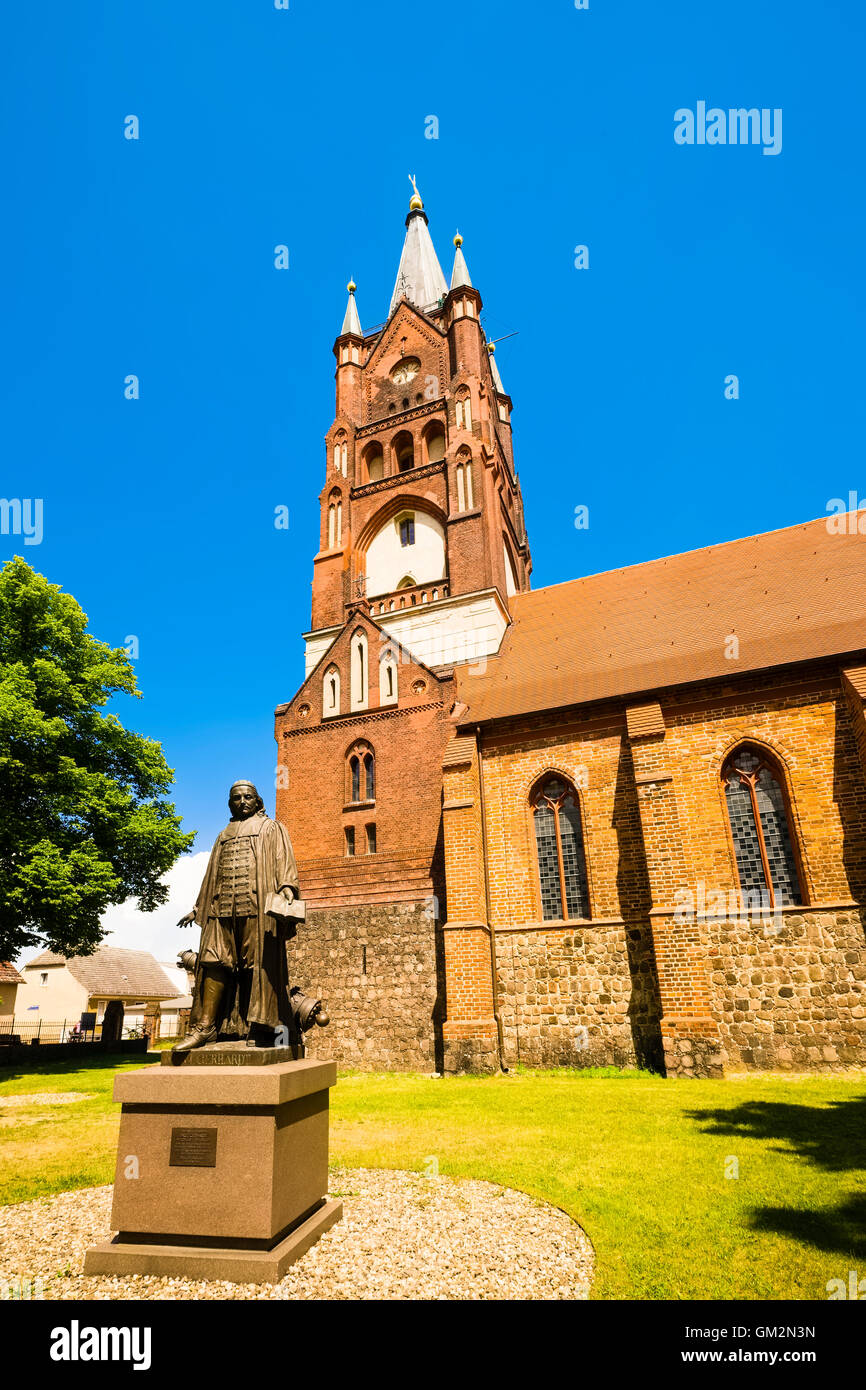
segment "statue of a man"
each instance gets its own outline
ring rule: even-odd
[[[275,1029],[292,1026],[293,1006],[289,995],[285,943],[295,932],[295,925],[287,915],[299,889],[298,872],[288,833],[282,824],[266,816],[257,788],[247,780],[232,785],[229,796],[230,821],[215,842],[195,907],[179,921],[181,927],[196,921],[201,928],[189,1035],[173,1050],[180,1054],[216,1041],[220,1033],[246,1038],[248,1046],[272,1041]]]

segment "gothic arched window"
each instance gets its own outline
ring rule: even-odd
[[[425,435],[425,440],[427,451],[427,458],[429,463],[439,462],[445,459],[446,445],[446,437],[443,424],[436,422],[430,426]]]
[[[721,773],[740,884],[747,904],[763,905],[769,896],[769,906],[787,906],[799,904],[803,901],[794,847],[794,839],[782,777],[772,758],[760,747],[744,744],[728,757]]]
[[[464,388],[458,396],[456,403],[456,425],[458,429],[462,429],[471,430],[472,426],[471,399],[468,391]]]
[[[375,756],[372,748],[366,741],[354,744],[348,755],[348,798],[350,802],[373,802],[375,798]]]
[[[387,649],[380,660],[380,705],[397,703],[398,697],[397,663],[392,649]]]
[[[344,433],[340,433],[336,438],[333,449],[333,459],[335,471],[339,472],[346,477],[347,469],[347,441]]]
[[[531,798],[535,829],[543,919],[589,919],[589,897],[580,808],[576,790],[563,778],[552,774],[543,781]]]
[[[351,648],[351,709],[367,708],[368,673],[367,664],[367,654],[368,648],[367,637],[363,631],[357,631],[352,639]]]
[[[374,442],[365,449],[364,458],[366,467],[367,481],[371,482],[381,480],[384,475],[384,458],[381,443]]]
[[[472,469],[471,456],[468,450],[459,453],[456,471],[457,495],[457,508],[459,512],[472,509],[474,505],[473,496]]]
[[[326,717],[340,714],[340,673],[336,667],[332,666],[326,671],[323,681],[323,716]]]

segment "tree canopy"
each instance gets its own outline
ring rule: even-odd
[[[129,731],[104,707],[115,693],[141,697],[128,653],[99,641],[87,631],[87,617],[75,599],[16,556],[0,572],[0,959],[14,958],[22,948],[41,945],[66,955],[91,953],[103,938],[101,918],[108,906],[135,896],[142,911],[151,911],[166,900],[168,888],[159,881],[195,838],[180,829],[181,819],[165,796],[174,778],[157,741]]]

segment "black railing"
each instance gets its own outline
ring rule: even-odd
[[[102,1023],[98,1024],[93,1028],[83,1029],[78,1020],[49,1021],[42,1019],[35,1020],[12,1016],[0,1018],[0,1046],[33,1043],[65,1043],[77,1041],[95,1041],[101,1037]]]

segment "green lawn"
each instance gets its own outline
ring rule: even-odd
[[[483,1178],[524,1190],[564,1209],[584,1226],[595,1246],[598,1262],[595,1298],[826,1298],[826,1283],[866,1261],[866,1206],[861,1178],[866,1162],[866,1077],[736,1078],[721,1082],[672,1082],[640,1073],[520,1072],[491,1078],[434,1078],[397,1074],[342,1074],[332,1097],[331,1158],[340,1165],[426,1169],[434,1158],[442,1174]],[[112,1181],[118,1113],[109,1098],[115,1066],[81,1068],[68,1062],[42,1072],[0,1071],[0,1202],[13,1202],[53,1191]],[[3,1110],[3,1094],[52,1090],[87,1091],[94,1098],[71,1105]]]

